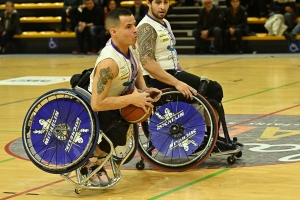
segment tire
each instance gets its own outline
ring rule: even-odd
[[[90,108],[88,99],[74,90],[66,89],[57,89],[48,92],[39,97],[30,107],[24,119],[22,130],[22,140],[25,151],[30,160],[40,169],[46,172],[56,174],[68,173],[82,166],[92,154],[97,144],[99,133],[99,123],[97,119],[97,115]]]
[[[200,95],[194,96],[193,100],[187,99],[179,92],[173,89],[168,89],[163,91],[162,97],[155,105],[155,111],[148,121],[142,124],[143,133],[139,134],[139,141],[138,150],[141,156],[152,166],[157,169],[167,171],[184,171],[195,167],[203,163],[213,150],[218,137],[218,128],[216,118],[213,109],[206,99]],[[207,129],[207,125],[212,128]],[[205,131],[209,129],[209,133]]]

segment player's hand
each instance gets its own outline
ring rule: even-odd
[[[197,91],[195,89],[183,82],[179,81],[177,85],[175,85],[175,88],[180,92],[187,98],[193,99],[193,94],[196,95],[197,95]]]
[[[150,94],[150,97],[155,101],[153,102],[157,102],[161,97],[162,93],[162,91],[157,89],[158,88],[148,88],[144,90],[146,92]]]
[[[133,101],[132,104],[143,109],[145,112],[146,113],[148,114],[148,112],[146,108],[146,106],[148,106],[152,108],[153,108],[152,102],[154,102],[155,101],[151,98],[149,93],[145,92],[137,92],[139,91],[135,88],[132,94],[131,93]]]

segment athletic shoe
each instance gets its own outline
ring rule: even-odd
[[[296,40],[295,35],[293,35],[293,34],[288,32],[284,32],[284,34],[283,34],[286,39],[287,40],[294,43]]]

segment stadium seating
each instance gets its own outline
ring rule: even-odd
[[[69,53],[76,47],[75,36],[75,32],[64,32],[58,33],[53,30],[60,27],[60,23],[61,19],[60,14],[63,6],[63,2],[54,2],[57,0],[21,0],[14,4],[21,17],[20,19],[23,33],[19,35],[15,35],[16,41],[9,45],[8,48],[12,47],[18,52],[31,53],[56,52]],[[167,18],[169,20],[175,35],[177,43],[176,47],[179,53],[194,53],[194,39],[191,33],[192,29],[196,26],[197,17],[198,17],[199,6],[187,7],[180,7],[172,6],[169,11]],[[251,47],[252,41],[256,41],[260,45],[269,46],[271,47],[270,52],[274,51],[274,44],[275,44],[279,41],[278,45],[275,45],[278,52],[285,51],[286,53],[286,42],[284,36],[268,36],[263,25],[268,18],[248,17],[248,23],[252,31],[256,32],[256,36],[244,36],[243,41],[249,41],[248,43]],[[43,46],[47,46],[50,38],[57,38],[60,50],[46,50],[42,51],[35,47],[39,44],[43,44]],[[121,1],[121,7],[129,7],[134,5],[134,1]],[[5,5],[0,3],[0,14],[5,9]],[[170,5],[175,5],[176,1],[172,0]],[[68,44],[68,47],[62,47],[64,43]],[[295,38],[300,39],[300,34]],[[146,0],[142,3],[146,5]],[[300,16],[299,18],[295,21],[300,21]],[[276,47],[283,46],[281,49]],[[209,40],[213,40],[213,38],[209,38]],[[268,46],[265,50],[268,51]],[[219,0],[219,5],[225,7],[221,5]],[[300,9],[300,4],[298,4],[298,5]],[[267,44],[272,44],[271,46]]]

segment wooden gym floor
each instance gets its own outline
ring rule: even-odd
[[[56,84],[28,86],[22,85],[0,85],[0,169],[1,173],[0,190],[0,199],[63,199],[99,199],[103,200],[180,199],[194,200],[205,199],[250,199],[300,199],[300,193],[300,130],[300,61],[299,54],[283,54],[277,55],[208,56],[204,57],[180,56],[181,65],[189,72],[206,76],[213,80],[217,80],[223,87],[225,96],[223,102],[231,135],[239,133],[238,138],[240,142],[245,143],[245,149],[243,156],[232,166],[226,163],[227,156],[208,158],[204,168],[200,166],[196,169],[184,172],[163,172],[147,167],[144,171],[139,171],[134,168],[137,158],[131,161],[133,167],[124,166],[123,177],[117,185],[106,190],[86,190],[79,195],[75,194],[73,186],[65,181],[58,175],[49,174],[38,169],[30,161],[19,158],[16,154],[23,152],[22,144],[12,146],[16,141],[20,141],[23,119],[29,107],[37,97],[52,89],[64,87],[70,88],[68,81]],[[68,77],[83,70],[94,66],[96,56],[44,55],[0,55],[0,82],[7,79],[28,76],[64,76]]]

